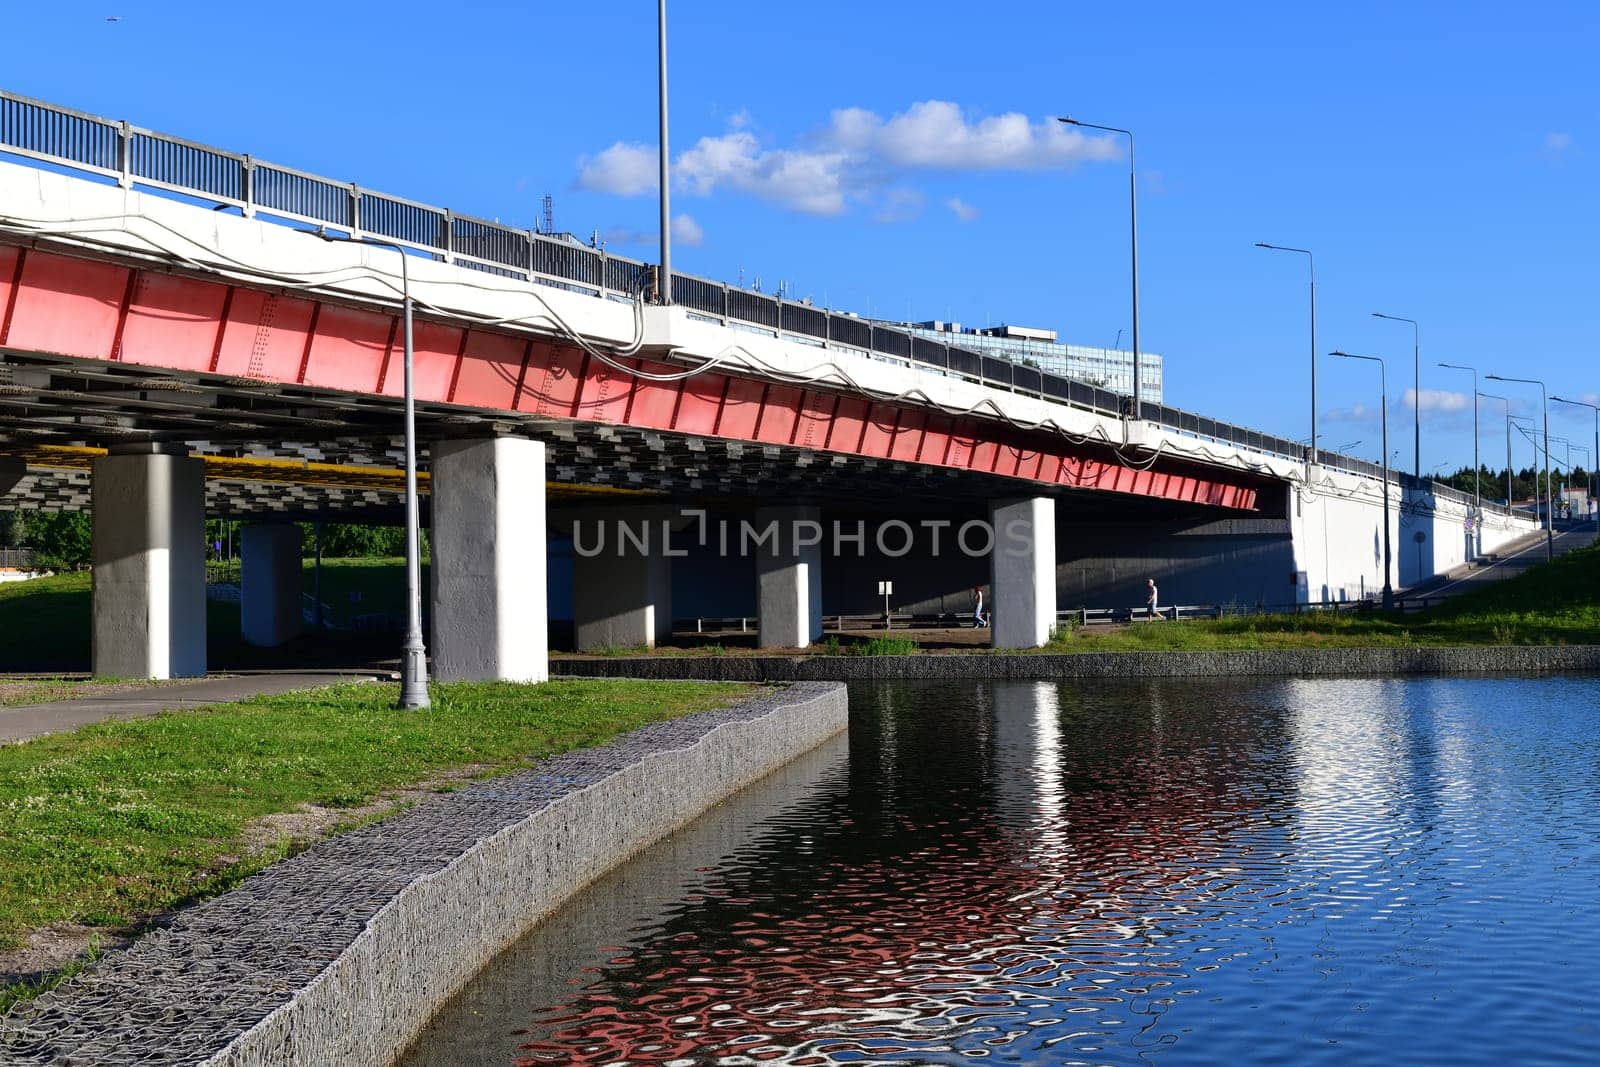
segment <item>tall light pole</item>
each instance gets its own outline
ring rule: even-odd
[[[1523,437],[1528,440],[1533,451],[1534,463],[1530,466],[1534,491],[1533,498],[1535,506],[1536,518],[1539,514],[1539,506],[1538,472],[1540,468],[1539,447],[1537,437],[1538,426],[1530,417],[1513,415],[1508,417],[1512,424]]]
[[[670,203],[669,180],[668,106],[667,53],[666,33],[667,29],[666,0],[658,0],[658,89],[659,137],[660,276],[658,280],[658,299],[663,305],[672,304],[672,275],[670,257]]]
[[[1070,125],[1123,134],[1128,137],[1130,160],[1130,220],[1133,364],[1133,394],[1131,406],[1131,417],[1136,420],[1141,419],[1141,372],[1138,261],[1136,190],[1136,170],[1134,136],[1130,130],[1085,122],[1069,117],[1059,117],[1057,121]]]
[[[1561,443],[1564,447],[1564,463],[1555,465],[1556,484],[1563,485],[1563,501],[1565,498],[1565,490],[1570,487],[1571,481],[1570,475],[1571,469],[1571,443],[1568,439],[1557,436],[1552,436],[1548,439],[1553,443]],[[1563,466],[1566,472],[1566,482],[1562,482]]]
[[[1308,480],[1309,478],[1309,467],[1318,463],[1317,404],[1317,368],[1315,277],[1313,253],[1309,250],[1260,242],[1256,243],[1259,248],[1303,254],[1307,256],[1310,278],[1310,338],[1311,342],[1310,379],[1311,427],[1310,450],[1308,462]]]
[[[421,627],[419,506],[418,502],[415,433],[415,408],[413,378],[413,346],[412,301],[409,289],[408,257],[404,248],[397,243],[366,237],[353,238],[333,235],[319,229],[318,234],[324,241],[365,244],[394,250],[400,258],[403,297],[405,504],[406,539],[407,627],[401,660],[401,689],[399,705],[402,709],[426,709],[430,707],[425,647]]]
[[[1391,582],[1391,548],[1389,528],[1389,472],[1387,438],[1387,410],[1386,365],[1382,357],[1347,353],[1337,350],[1329,353],[1336,357],[1376,362],[1380,368],[1381,425],[1382,429],[1383,535],[1383,553],[1384,579],[1382,592],[1383,606],[1386,610],[1393,608],[1393,592]]]
[[[1502,396],[1475,391],[1477,398],[1500,399],[1504,405],[1505,411],[1506,474],[1506,506],[1509,512],[1512,499],[1512,460],[1511,437],[1511,417],[1509,409],[1509,400]]]
[[[1438,366],[1443,368],[1467,370],[1472,373],[1474,398],[1474,430],[1473,434],[1474,478],[1475,489],[1473,526],[1474,534],[1474,555],[1481,544],[1481,532],[1479,528],[1482,519],[1481,500],[1481,479],[1479,453],[1479,428],[1477,396],[1477,372],[1475,367],[1439,362]]]
[[[1574,400],[1557,397],[1551,397],[1552,401],[1570,405],[1590,408],[1594,413],[1595,426],[1594,449],[1593,455],[1595,464],[1600,466],[1600,405],[1581,400]],[[1591,482],[1595,484],[1596,488],[1600,490],[1600,483],[1595,472],[1591,470]],[[1595,510],[1596,520],[1600,526],[1600,510]],[[1595,490],[1591,490],[1591,498],[1598,495]]]
[[[1375,312],[1372,316],[1388,320],[1412,324],[1414,332],[1414,476],[1420,482],[1420,407],[1421,401],[1420,378],[1420,326],[1417,320]]]
[[[1591,485],[1593,477],[1591,455],[1588,447],[1571,443],[1570,448],[1583,454],[1586,472],[1586,479],[1584,487],[1587,495],[1592,498]],[[1569,487],[1571,484],[1573,471],[1569,468]]]
[[[1551,490],[1551,479],[1549,445],[1550,441],[1548,421],[1548,395],[1545,383],[1540,380],[1497,375],[1492,373],[1485,376],[1490,380],[1494,380],[1538,385],[1541,390],[1541,409],[1543,420],[1545,487],[1546,498],[1547,561],[1553,559],[1553,496]]]

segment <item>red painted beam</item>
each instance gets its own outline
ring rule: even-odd
[[[1053,435],[826,391],[711,372],[665,383],[641,379],[571,346],[496,330],[418,319],[414,331],[414,382],[418,400],[816,449],[990,473],[1025,481],[1211,504],[1245,510],[1257,508],[1259,480],[1181,462],[1143,471],[1121,465],[1109,449],[1075,446]],[[13,350],[318,387],[356,394],[401,395],[398,315],[214,281],[150,272],[101,261],[0,245],[0,344]],[[624,365],[669,374],[674,367],[640,360],[619,360]]]

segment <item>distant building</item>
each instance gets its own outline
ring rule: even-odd
[[[1034,366],[1045,371],[1091,383],[1126,395],[1133,392],[1133,353],[1129,350],[1100,348],[1060,343],[1055,330],[1011,325],[966,329],[958,322],[932,321],[893,324],[914,333],[984,354]],[[1157,354],[1141,351],[1141,401],[1163,403],[1163,358]]]

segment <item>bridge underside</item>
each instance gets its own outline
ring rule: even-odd
[[[823,556],[792,531],[827,514],[968,521],[978,517],[1021,532],[1022,556],[921,564],[919,598],[992,583],[997,644],[1040,645],[1055,620],[1057,509],[1074,521],[1192,523],[1230,516],[1272,518],[1282,499],[1270,480],[1240,470],[1121,450],[1102,442],[827,387],[711,372],[656,382],[620,371],[573,344],[441,321],[417,321],[416,396],[425,515],[434,535],[433,618],[453,620],[437,649],[444,676],[538,678],[546,675],[546,536],[570,537],[572,516],[607,511],[654,523],[670,505],[782,522],[784,532],[759,562],[700,562],[704,588],[726,589],[748,579],[764,645],[801,647],[820,635]],[[334,302],[31,248],[0,247],[0,506],[91,510],[95,517],[95,668],[102,673],[163,675],[204,669],[199,515],[283,522],[290,519],[401,520],[400,325],[393,309]],[[672,623],[670,562],[660,544],[599,561],[571,558],[574,623],[580,648],[653,643]],[[246,538],[245,617],[270,644],[299,628],[297,530]],[[838,567],[853,591],[874,563]],[[661,374],[681,364],[634,358],[636,368]]]

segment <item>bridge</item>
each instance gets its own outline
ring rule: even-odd
[[[872,610],[885,578],[906,611],[963,604],[974,584],[991,586],[994,644],[1030,648],[1046,641],[1058,608],[1112,596],[1135,600],[1148,573],[1184,601],[1307,602],[1367,597],[1386,583],[1380,537],[1386,516],[1394,549],[1388,581],[1412,585],[1534,528],[1531,518],[1390,472],[1388,509],[1380,467],[1324,451],[1314,466],[1298,443],[1156,403],[1131,420],[1120,394],[832,310],[677,274],[671,306],[652,302],[652,264],[49,104],[0,93],[0,504],[93,511],[95,672],[160,677],[204,673],[203,516],[250,519],[244,543],[246,622],[259,642],[278,642],[299,628],[299,518],[393,523],[400,507],[403,299],[414,305],[414,388],[433,556],[432,650],[440,678],[545,678],[550,617],[571,617],[579,649],[653,644],[668,635],[673,614],[755,615],[762,645],[800,648],[819,636],[822,614]],[[979,553],[956,535],[982,528],[995,542]],[[605,552],[589,551],[607,527],[615,531]]]

